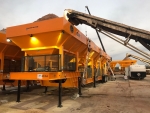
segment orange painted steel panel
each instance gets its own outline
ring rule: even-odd
[[[87,48],[88,38],[83,34],[76,28],[69,23],[68,21],[63,18],[56,18],[54,19],[53,19],[37,22],[27,24],[18,26],[11,27],[7,28],[6,32],[8,37],[17,45],[24,51],[29,55],[33,56],[36,55],[57,54],[61,53],[60,52],[61,48],[63,48],[62,53],[65,51],[66,52],[71,53],[75,55],[78,53],[79,59],[79,63],[83,65],[87,52]],[[10,73],[10,79],[21,80],[40,80],[42,86],[58,86],[58,84],[54,83],[51,81],[49,83],[49,80],[55,80],[63,79],[67,78],[66,82],[63,85],[63,87],[77,87],[77,82],[80,75],[80,73],[78,72],[17,72],[13,73],[14,72]],[[102,58],[101,63],[105,63],[106,61],[110,59],[110,57],[92,41],[91,42],[91,47],[92,49],[90,53],[90,58],[94,59],[92,64],[90,59],[88,64],[91,64],[93,69],[93,65],[95,65],[101,54]],[[89,83],[93,82],[93,78],[87,78],[87,83]],[[101,77],[98,78],[101,79]]]
[[[134,63],[138,61],[136,60],[113,60],[115,61],[111,61],[111,63],[128,63],[133,62]]]
[[[3,80],[3,73],[0,73],[0,81]]]
[[[81,33],[78,29],[73,26],[67,21],[63,18],[57,18],[55,19],[47,20],[23,25],[12,27],[7,28],[6,32],[8,37],[17,45],[24,51],[25,51],[28,49],[36,48],[41,47],[45,47],[45,49],[48,47],[55,46],[60,47],[58,46],[63,45],[65,49],[74,52],[75,52],[79,51],[79,55],[80,57],[82,53],[85,48],[87,48],[87,37]],[[94,44],[94,42],[91,42],[91,46],[94,51],[98,53],[101,51],[102,51],[99,47]],[[31,39],[30,34],[32,34],[36,39],[37,37],[37,44],[35,44],[31,43]],[[25,41],[28,42],[29,43],[24,43]],[[81,46],[81,45],[85,45],[86,46]],[[73,29],[73,31],[70,30]],[[74,46],[71,45],[75,44],[74,45]],[[19,30],[20,32],[17,31]],[[22,41],[23,39],[24,41]],[[103,53],[105,52],[101,52]],[[101,54],[103,55],[105,54]],[[55,24],[56,23],[58,24]],[[81,50],[83,51],[80,51]]]
[[[38,34],[44,34],[49,32],[53,32],[60,31],[64,30],[64,34],[66,32],[71,35],[75,38],[83,42],[84,43],[86,43],[86,37],[76,28],[72,26],[73,27],[73,31],[72,33],[70,29],[71,25],[67,20],[66,20],[62,17],[63,18],[57,18],[43,21],[31,23],[18,26],[12,27],[8,27],[6,31],[7,37],[9,37],[11,39],[12,37],[16,37],[19,38],[21,36],[26,36],[30,37],[30,34],[34,34],[33,35],[37,34],[38,37]],[[79,37],[76,32],[78,31],[80,33],[81,37],[81,40]],[[50,37],[48,41],[52,41],[50,39]],[[18,31],[19,29],[19,33]],[[54,38],[53,39],[54,41]]]
[[[122,67],[127,67],[128,66],[136,63],[138,61],[136,60],[118,60],[114,61],[111,61],[110,65],[111,67],[116,65],[117,63],[121,65],[125,65]]]
[[[10,58],[15,58],[13,59],[17,58],[21,58],[24,54],[24,52],[22,52],[20,48],[16,46],[13,42],[7,42],[6,39],[6,35],[5,34],[0,32],[0,53],[3,53],[5,57],[5,58],[9,59]]]
[[[11,41],[9,44],[6,40],[6,34],[1,32],[0,30],[0,43],[1,43],[9,45],[14,45]]]
[[[18,86],[18,80],[12,80],[8,82],[3,82],[1,79],[0,81],[0,85],[4,85],[5,83],[5,86],[14,87],[14,86]],[[26,84],[27,86],[26,81],[21,81],[21,86],[26,86]]]
[[[0,74],[2,79],[2,80],[9,79],[8,73],[2,73]]]
[[[71,88],[76,87],[78,87],[78,78],[80,75],[80,73],[78,72],[70,72],[66,73],[70,75],[71,76],[67,78],[65,83],[62,84],[63,87],[73,87]],[[40,81],[41,85],[44,86],[58,86],[58,83],[54,83],[54,81],[48,81],[44,80],[46,81]]]
[[[114,70],[116,66],[116,64],[119,64],[122,69],[121,68],[122,72],[126,66],[127,67],[136,63],[138,61],[136,60],[114,60],[116,61],[111,61],[110,64],[111,68]]]
[[[63,18],[54,18],[56,19],[52,19],[38,22],[31,23],[18,26],[8,27],[6,30],[6,36],[10,38],[12,37],[25,36],[27,35],[30,36],[30,34],[36,35],[34,34],[44,33],[52,31],[56,31],[64,29],[63,28]]]
[[[12,59],[15,60],[21,60],[21,57],[24,56],[24,52],[17,46],[11,41],[12,42],[7,42],[6,39],[6,35],[5,33],[1,33],[0,31],[0,70],[2,69],[4,72],[6,67],[8,70],[9,66],[5,60],[6,59],[11,61]],[[9,77],[8,74],[10,73],[0,73],[0,85],[4,85],[3,84],[11,86],[17,86],[18,84],[19,83],[15,80],[13,80],[9,81]],[[22,82],[21,85],[26,85],[26,81],[20,81]],[[17,66],[18,66],[18,63],[14,64]],[[7,80],[7,82],[3,81],[6,80]],[[3,63],[2,61],[3,59]],[[10,65],[12,65],[11,63]],[[21,64],[20,65],[21,67]]]
[[[37,50],[27,50],[26,53],[29,53],[27,54],[32,56],[33,55],[39,55],[52,54],[57,54],[59,53],[54,51],[56,50],[54,47],[53,49],[49,49]]]
[[[56,80],[60,79],[71,78],[72,77],[69,72],[11,72],[10,75],[10,79],[17,80]],[[75,72],[73,73],[78,73],[76,72]],[[76,77],[78,77],[77,75]]]
[[[6,73],[5,70],[6,67],[8,70],[9,66],[5,60],[6,59],[11,61],[13,58],[13,60],[17,60],[20,59],[21,61],[21,57],[24,56],[24,52],[22,52],[20,48],[15,45],[15,44],[11,42],[7,42],[6,40],[6,36],[5,33],[1,33],[0,31],[0,70],[1,70],[5,73]],[[3,73],[1,76],[1,79],[6,79],[4,78],[5,76]],[[11,63],[10,65],[12,65]],[[16,64],[17,66],[17,63]]]
[[[91,47],[95,52],[100,53],[100,49],[92,40],[91,42]]]
[[[98,76],[97,79],[98,80],[102,80],[102,76]]]
[[[92,83],[93,82],[93,78],[87,78],[86,80],[86,84]]]

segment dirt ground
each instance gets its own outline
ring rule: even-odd
[[[123,75],[119,75],[115,76],[117,77],[116,81],[110,81],[106,83],[98,83],[96,84],[96,88],[93,88],[92,85],[82,88],[82,94],[84,94],[80,97],[76,98],[77,89],[63,89],[62,103],[63,107],[59,108],[57,107],[58,103],[58,98],[57,94],[58,90],[55,88],[48,88],[48,90],[47,94],[42,93],[44,90],[44,88],[35,88],[33,89],[29,92],[23,92],[22,90],[21,97],[21,102],[17,103],[16,100],[16,89],[14,88],[10,90],[7,87],[7,91],[4,92],[0,91],[0,113],[150,113],[150,89],[149,91],[150,85],[150,75],[149,75],[143,80],[132,80],[126,81],[123,79]]]

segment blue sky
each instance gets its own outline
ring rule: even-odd
[[[86,13],[85,6],[88,6],[92,15],[114,21],[118,22],[146,30],[150,31],[150,13],[149,15],[150,7],[150,1],[148,0],[0,0],[0,29],[6,28],[10,26],[13,26],[32,22],[45,15],[51,13],[55,14],[60,17],[62,17],[65,9],[71,9]],[[101,34],[100,34],[106,50],[109,55],[112,56],[113,60],[120,60],[124,58],[126,54],[127,53],[131,53],[140,56],[138,54],[114,41],[111,39]],[[93,40],[99,47],[101,45],[100,44],[97,36],[94,29],[85,25],[80,25],[76,27],[79,29],[85,34],[85,31],[87,31],[87,36]],[[130,41],[130,43],[146,52],[150,52],[149,51],[145,49],[142,45],[133,41]],[[126,38],[121,38],[124,39]]]

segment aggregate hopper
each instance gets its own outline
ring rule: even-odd
[[[20,47],[22,51],[24,51],[26,55],[23,57],[22,62],[22,72],[13,73],[9,74],[11,79],[20,80],[40,80],[42,86],[58,86],[57,82],[59,81],[57,80],[62,80],[62,82],[66,82],[62,85],[65,87],[77,87],[77,80],[80,75],[80,74],[77,70],[77,53],[81,51],[85,48],[86,48],[86,39],[81,33],[81,37],[82,38],[78,37],[77,32],[80,32],[68,22],[63,18],[54,18],[56,19],[47,20],[23,25],[12,27],[7,28],[6,33],[8,38],[18,46]],[[81,45],[83,45],[83,46],[78,52],[78,50]]]
[[[12,72],[20,72],[21,70],[21,57],[24,56],[24,52],[22,52],[20,48],[15,45],[15,44],[11,42],[7,42],[6,39],[6,34],[4,32],[0,31],[0,85],[3,85],[3,90],[5,90],[5,85],[17,86],[15,85],[17,85],[17,81],[13,80],[10,80],[10,78],[9,73]],[[24,82],[23,80],[22,85],[25,85],[25,81]]]
[[[95,45],[93,41],[90,40],[90,49],[91,49],[88,57],[88,49],[86,52],[85,50],[86,54],[86,55],[81,56],[79,61],[79,65],[78,67],[79,71],[83,73],[83,76],[85,72],[85,76],[83,77],[84,81],[83,79],[83,84],[86,84],[94,82],[94,80],[96,81],[100,81],[102,80],[102,76],[108,77],[108,69],[107,62],[111,61],[111,60],[110,56],[106,54],[103,50],[96,45]],[[85,63],[88,62],[87,64]]]
[[[118,74],[125,74],[124,71],[125,73],[125,68],[131,65],[132,65],[136,64],[137,60],[133,60],[129,58],[125,58],[127,59],[119,60],[115,60],[110,63],[110,65],[114,72],[116,71],[115,68],[117,64],[119,64],[121,68],[122,69],[118,70],[119,71],[115,73],[121,72]]]
[[[44,86],[58,86],[57,82],[61,81],[63,82],[62,86],[65,87],[78,87],[78,77],[80,77],[80,71],[78,71],[79,65],[81,64],[85,65],[85,61],[87,60],[88,44],[89,39],[85,36],[76,28],[66,20],[62,17],[60,18],[56,18],[48,20],[40,21],[23,25],[11,27],[7,28],[6,33],[8,38],[18,46],[20,47],[22,51],[26,54],[22,60],[22,72],[12,73],[10,73],[10,77],[11,79],[20,80],[40,80],[41,85]],[[88,61],[88,65],[91,64],[91,68],[94,70],[94,65],[102,60],[106,59],[110,59],[110,57],[105,53],[91,41],[90,42],[90,49],[88,59],[91,59]],[[87,72],[85,78],[86,78],[86,82],[84,83],[89,83],[93,81],[93,77],[94,71],[91,73],[88,78]],[[100,59],[100,54],[102,57],[102,59]]]

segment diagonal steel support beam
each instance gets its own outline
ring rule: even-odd
[[[124,45],[128,45],[127,44],[130,40],[131,33],[130,35],[129,33],[129,35],[125,41],[124,40]]]

